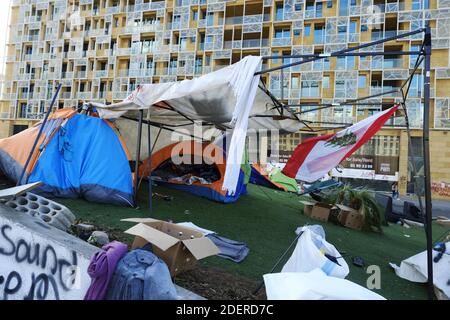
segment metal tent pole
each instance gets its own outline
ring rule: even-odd
[[[137,196],[139,181],[139,169],[140,155],[141,149],[142,131],[143,111],[144,110],[139,110],[138,134],[137,139],[135,166],[135,171],[134,192],[134,200],[135,206],[137,209],[138,205],[137,200]]]
[[[152,164],[151,166],[152,160],[152,150],[153,150],[151,142],[151,127],[150,123],[147,124],[148,138],[148,150],[149,154],[148,163],[148,170],[149,174],[148,177],[149,197],[149,204],[150,214],[152,214],[152,207],[153,209],[152,203],[152,199],[153,195],[152,190],[152,181],[151,177],[152,171]],[[150,110],[149,109],[148,114],[150,114]]]
[[[433,256],[432,224],[432,210],[431,187],[430,164],[429,135],[430,109],[430,80],[431,58],[431,30],[428,24],[425,31],[424,46],[425,63],[424,64],[425,75],[424,82],[424,96],[423,119],[423,146],[424,168],[424,180],[426,223],[425,222],[427,245],[427,265],[429,298],[434,299],[433,270]]]
[[[25,174],[30,162],[35,150],[41,136],[44,128],[48,120],[48,118],[53,109],[53,107],[59,94],[62,84],[59,84],[54,95],[50,105],[46,113],[37,136],[32,147],[22,171],[22,172],[17,182],[16,181],[16,186],[22,185],[21,184],[21,182]]]

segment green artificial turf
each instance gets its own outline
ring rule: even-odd
[[[176,222],[190,221],[204,228],[216,231],[220,235],[228,238],[245,242],[250,247],[250,255],[240,264],[216,257],[212,257],[202,260],[202,264],[226,270],[251,279],[261,280],[263,275],[269,271],[278,258],[295,238],[295,229],[306,224],[317,224],[317,221],[306,217],[302,214],[302,205],[298,196],[254,185],[248,185],[248,194],[240,198],[236,203],[226,204],[217,203],[182,192],[162,187],[156,187],[154,191],[175,197],[171,202],[158,198],[154,198],[152,216],[148,208],[148,190],[146,184],[140,189],[139,198],[141,209],[137,209],[92,203],[81,200],[57,200],[70,208],[78,218],[108,229],[126,230],[134,224],[121,222],[120,219],[134,217],[149,217]],[[404,259],[425,250],[425,236],[422,228],[406,228],[396,225],[385,227],[383,234],[367,233],[352,230],[329,223],[321,223],[325,229],[327,241],[333,244],[341,251],[350,267],[348,279],[364,286],[369,275],[365,272],[368,265],[378,265],[381,270],[381,289],[375,291],[389,299],[427,299],[426,285],[414,283],[398,278],[387,263],[392,262],[398,264]],[[366,261],[366,267],[360,268],[352,265],[351,260],[352,256],[360,256]],[[443,227],[434,224],[433,236],[435,240],[446,231]]]

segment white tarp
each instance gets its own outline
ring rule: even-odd
[[[409,281],[423,283],[427,282],[427,274],[428,270],[427,265],[427,251],[422,252],[404,260],[401,262],[400,267],[392,263],[389,264],[395,271],[398,276]],[[440,260],[435,258],[440,254],[437,251],[433,250],[433,282],[436,287],[443,291],[446,296],[450,298],[450,242],[445,243],[446,249],[444,254],[440,255]]]
[[[304,126],[288,110],[280,118],[280,112],[274,108],[273,100],[261,89],[257,89],[261,77],[253,75],[261,69],[262,58],[255,56],[247,56],[237,63],[219,70],[195,79],[176,82],[140,85],[129,97],[122,102],[109,105],[104,105],[96,103],[90,103],[96,107],[101,118],[108,119],[116,119],[128,113],[138,110],[149,110],[149,117],[151,121],[169,125],[177,125],[190,123],[190,119],[210,123],[219,128],[233,130],[227,158],[227,164],[223,187],[231,194],[235,192],[248,128],[257,129],[275,129],[284,132],[296,132]]]
[[[320,269],[328,275],[333,277],[344,278],[348,275],[349,271],[348,265],[336,248],[325,240],[324,232],[313,229],[312,226],[306,226],[296,231],[297,233],[303,231],[291,256],[284,266],[281,272],[283,273],[290,272],[308,272],[316,269]],[[325,254],[335,258],[338,264],[326,257]]]
[[[268,300],[385,300],[382,296],[348,280],[327,276],[321,269],[315,269],[309,272],[303,272],[293,273],[289,272],[283,273],[268,274],[264,275],[265,288]]]

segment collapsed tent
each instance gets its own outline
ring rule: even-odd
[[[248,56],[232,65],[194,79],[175,82],[139,85],[135,91],[123,102],[107,105],[96,103],[91,103],[98,111],[101,118],[108,119],[116,119],[123,116],[134,120],[138,118],[136,111],[141,110],[147,110],[147,124],[174,131],[183,129],[193,135],[193,124],[201,124],[203,130],[210,128],[216,128],[223,131],[232,130],[222,187],[231,194],[236,193],[238,189],[246,136],[248,129],[261,130],[277,130],[283,134],[295,132],[305,126],[295,114],[275,99],[260,81],[260,76],[254,74],[261,70],[262,57]]]
[[[251,174],[250,181],[251,183],[275,189],[278,189],[287,192],[298,192],[298,185],[295,179],[288,177],[283,174],[279,168],[274,168],[270,173],[259,164],[253,163],[251,166]]]
[[[80,114],[71,109],[60,109],[50,116],[44,128],[21,183],[42,181],[43,185],[34,192],[47,197],[84,198],[91,201],[124,205],[133,205],[133,198],[132,175],[129,163],[131,158],[126,146],[110,122],[97,117]],[[5,175],[15,183],[19,180],[29,154],[36,139],[42,123],[40,123],[11,137],[0,140],[0,168]]]
[[[152,180],[156,181],[160,184],[171,188],[184,191],[219,202],[228,203],[235,202],[241,195],[246,193],[245,176],[243,170],[240,171],[238,183],[235,191],[232,195],[222,188],[226,165],[226,159],[224,151],[215,144],[202,143],[191,140],[186,140],[172,144],[165,147],[152,154],[150,163],[150,158],[146,159],[139,167],[139,176],[144,177],[148,177],[151,168],[151,174]]]

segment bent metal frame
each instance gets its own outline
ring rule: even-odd
[[[263,56],[262,60],[283,59],[299,59],[299,61],[256,72],[256,76],[280,70],[280,83],[283,84],[284,76],[283,70],[304,64],[331,57],[361,56],[385,56],[389,55],[410,56],[417,56],[415,64],[408,77],[398,89],[391,90],[360,98],[347,100],[339,103],[317,104],[308,103],[295,105],[285,104],[284,99],[283,85],[281,85],[281,96],[278,100],[270,91],[262,80],[259,88],[269,96],[273,103],[273,109],[278,111],[279,115],[255,115],[251,117],[271,117],[277,120],[289,119],[298,121],[303,123],[307,129],[300,131],[315,132],[332,129],[344,128],[353,125],[349,123],[327,122],[314,122],[301,119],[301,115],[310,112],[349,105],[386,105],[386,102],[362,102],[366,100],[394,93],[401,93],[402,100],[400,104],[404,113],[409,145],[411,149],[411,137],[406,102],[413,77],[420,65],[424,62],[423,105],[423,151],[424,173],[424,190],[425,206],[423,205],[421,196],[418,189],[416,174],[414,174],[414,182],[421,213],[424,218],[427,254],[428,290],[430,299],[434,298],[432,247],[432,226],[430,166],[429,139],[430,104],[431,30],[428,24],[426,27],[360,45],[329,53],[278,56]],[[134,191],[135,203],[137,203],[136,195],[139,184],[139,167],[143,124],[148,124],[148,130],[149,174],[151,177],[151,158],[152,152],[162,130],[176,131],[176,128],[194,124],[194,120],[175,110],[165,102],[164,108],[169,109],[181,115],[187,120],[186,124],[172,125],[154,122],[150,120],[144,120],[144,112],[140,109],[138,119],[130,117],[123,117],[129,120],[138,122],[138,129],[135,168],[135,182]],[[423,41],[419,51],[367,51],[359,52],[360,49],[365,49],[383,43],[412,36],[417,34],[423,34]],[[153,145],[151,145],[150,126],[156,127],[160,129]],[[336,125],[325,129],[314,130],[310,125],[319,124]],[[149,206],[152,213],[152,184],[149,176]],[[272,273],[292,246],[292,243],[272,268]],[[301,111],[302,106],[317,106],[312,109]],[[414,161],[412,161],[412,171],[417,172]],[[298,112],[291,111],[293,107],[300,108]],[[215,125],[210,123],[203,123],[207,125]],[[294,242],[299,238],[295,237]],[[218,128],[223,130],[227,128]]]

